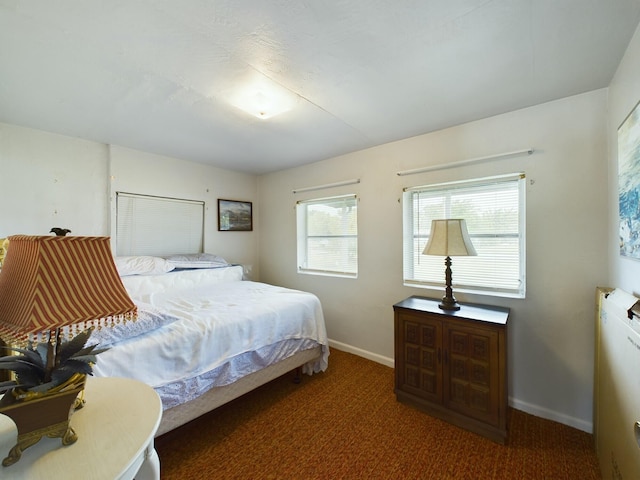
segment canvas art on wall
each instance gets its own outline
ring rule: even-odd
[[[640,113],[639,102],[618,129],[619,211],[619,223],[620,255],[640,259]]]
[[[252,202],[218,199],[218,231],[253,231],[252,220]]]

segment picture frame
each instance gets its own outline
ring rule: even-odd
[[[218,199],[218,231],[253,231],[252,202],[223,199]]]
[[[622,123],[618,129],[618,189],[619,211],[619,235],[620,255],[634,259],[640,259],[640,236],[636,233],[640,231],[640,102],[638,102]]]

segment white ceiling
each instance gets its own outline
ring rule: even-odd
[[[640,0],[54,0],[0,0],[0,121],[257,174],[287,168],[607,86],[640,20]],[[296,94],[294,109],[265,121],[252,117],[229,103],[236,90],[260,78]]]

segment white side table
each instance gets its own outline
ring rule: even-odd
[[[85,389],[86,406],[72,414],[70,424],[79,438],[73,445],[63,446],[60,438],[43,438],[35,445],[25,449],[19,462],[7,467],[0,466],[0,478],[4,480],[20,479],[25,480],[53,480],[57,479],[110,480],[151,479],[160,480],[160,462],[154,447],[154,436],[162,417],[162,405],[157,393],[144,383],[131,379],[107,377],[103,378],[88,377]],[[0,413],[0,456],[4,457],[15,443],[17,436],[17,430],[12,420]],[[8,428],[13,428],[13,433],[7,433]]]

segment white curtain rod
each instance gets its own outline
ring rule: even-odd
[[[402,176],[416,174],[431,171],[447,169],[467,165],[473,164],[496,159],[526,154],[531,155],[534,151],[533,147],[528,149],[503,153],[482,157],[459,161],[447,164],[441,164],[409,170],[400,171],[396,172],[398,176]]]
[[[315,186],[305,187],[295,189],[291,192],[294,194],[302,192],[306,192],[311,191],[340,186],[356,184],[360,183],[360,179],[358,178],[356,179],[352,179],[333,183]]]

